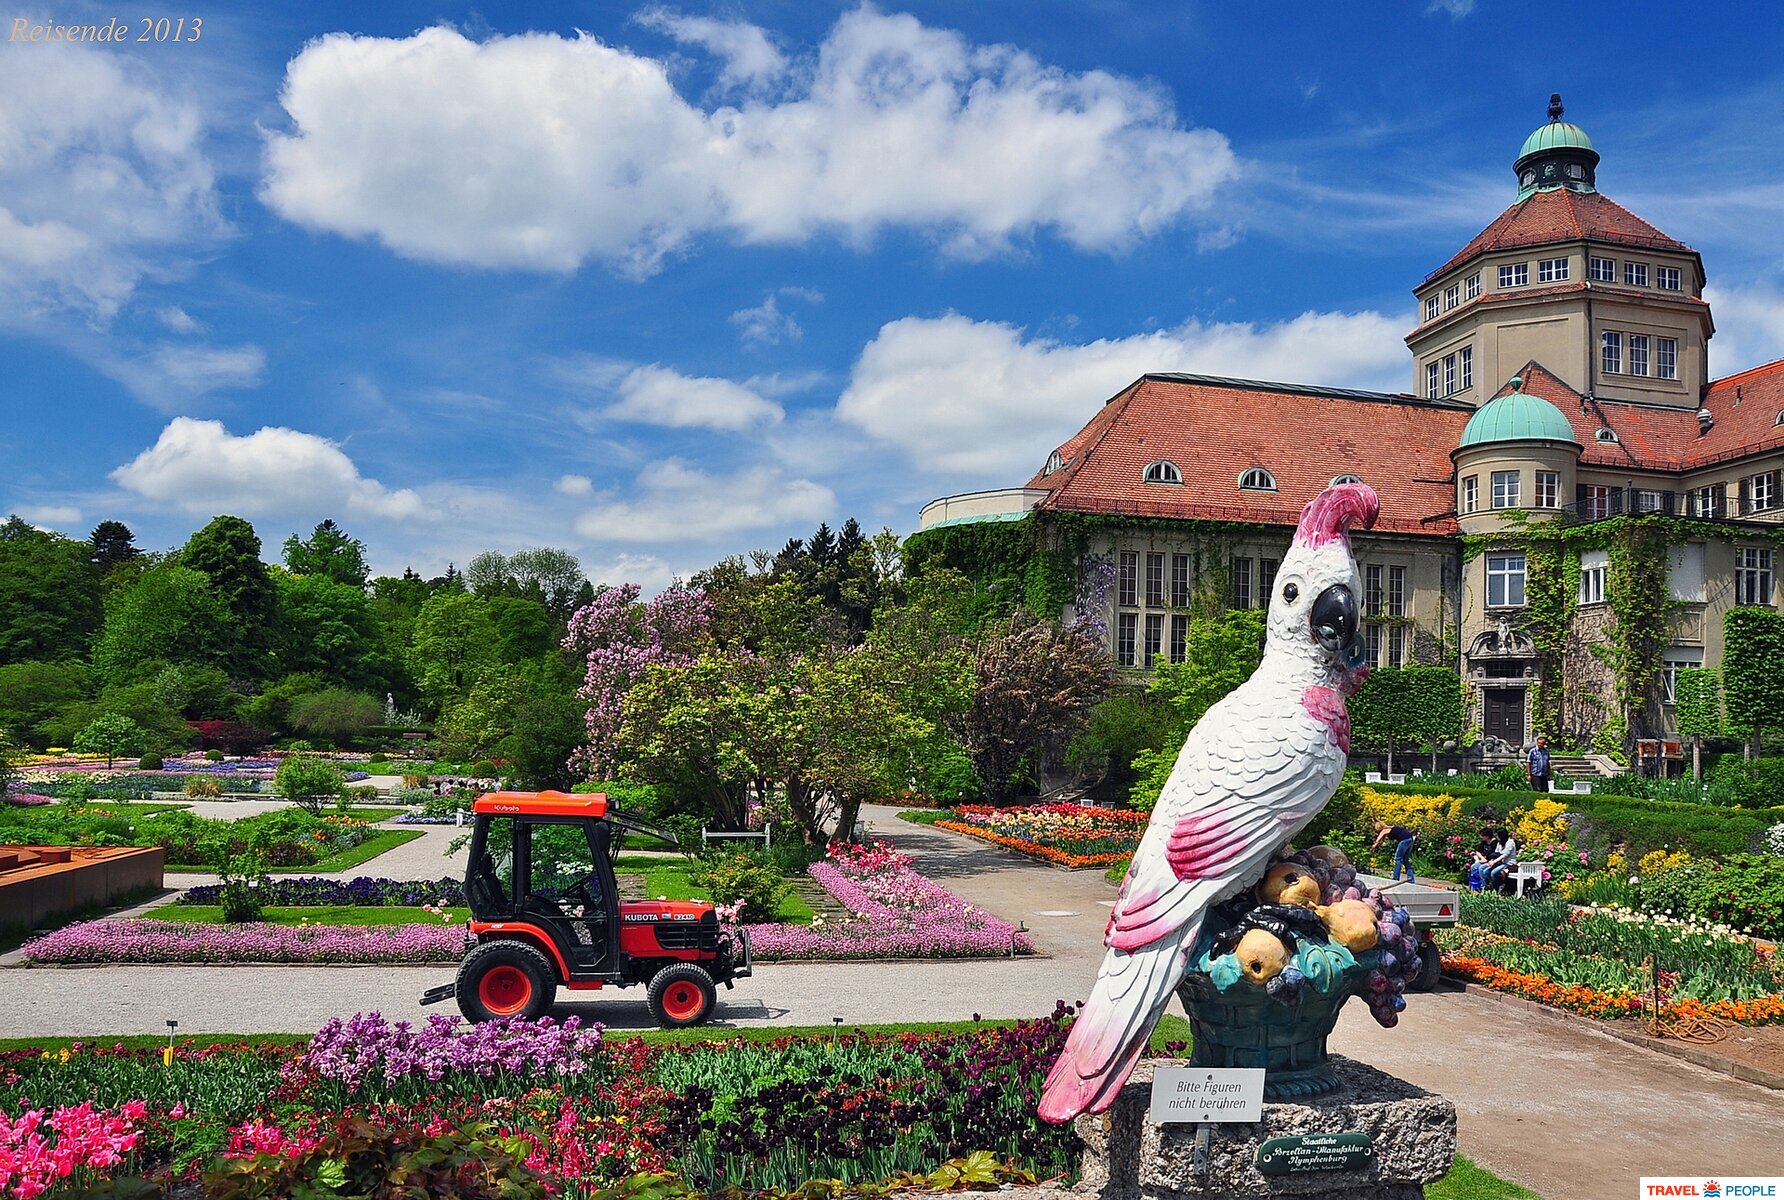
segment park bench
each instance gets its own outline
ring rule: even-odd
[[[1525,862],[1521,861],[1513,865],[1506,877],[1515,887],[1516,894],[1520,899],[1524,894],[1526,884],[1530,884],[1534,889],[1541,889],[1544,885],[1545,865],[1539,861]]]

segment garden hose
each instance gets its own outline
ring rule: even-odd
[[[1715,1044],[1725,1038],[1735,1029],[1735,1023],[1724,1018],[1707,1015],[1684,1015],[1655,1011],[1646,1015],[1643,1020],[1644,1032],[1657,1039],[1669,1039],[1701,1045]]]

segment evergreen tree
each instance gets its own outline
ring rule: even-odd
[[[265,564],[261,560],[261,543],[251,524],[240,517],[219,516],[191,536],[182,553],[182,566],[205,574],[213,592],[223,604],[231,620],[233,634],[224,667],[239,678],[264,678],[270,666],[268,653],[278,601]]]
[[[363,542],[351,537],[330,519],[326,519],[315,526],[309,539],[300,541],[294,533],[283,542],[283,561],[292,574],[321,576],[355,588],[365,588],[368,573]]]
[[[137,558],[142,552],[135,546],[133,532],[126,524],[113,520],[105,520],[95,526],[88,539],[91,550],[91,560],[102,576],[121,563]]]

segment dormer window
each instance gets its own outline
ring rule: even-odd
[[[1329,481],[1331,486],[1338,486],[1348,484],[1359,484],[1363,482],[1360,477],[1354,474],[1347,474],[1336,475]]]
[[[1146,465],[1143,478],[1146,483],[1167,484],[1182,484],[1183,480],[1180,468],[1173,462],[1166,460],[1159,460]]]
[[[1043,469],[1043,475],[1050,475],[1060,470],[1064,466],[1064,461],[1060,452],[1056,450],[1050,455]]]
[[[1266,491],[1277,491],[1277,482],[1270,472],[1260,467],[1254,467],[1242,473],[1237,483],[1241,490]]]
[[[1594,437],[1597,442],[1613,444],[1618,442],[1618,437],[1614,430],[1607,427],[1600,427],[1595,432]]]

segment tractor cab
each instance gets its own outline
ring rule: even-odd
[[[638,816],[620,811],[603,795],[497,792],[476,799],[465,886],[476,945],[462,962],[457,981],[424,993],[423,1005],[454,996],[469,1020],[540,1016],[551,1006],[558,984],[578,991],[646,984],[651,1011],[661,1025],[682,1026],[705,1022],[716,1006],[716,986],[751,974],[747,934],[722,931],[712,904],[695,901],[621,901],[613,865],[627,831],[638,831],[675,844],[674,834]]]

